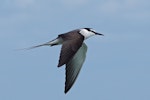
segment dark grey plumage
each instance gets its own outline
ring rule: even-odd
[[[81,46],[83,42],[84,38],[80,33],[79,35],[79,30],[73,30],[75,31],[67,32],[69,33],[59,35],[59,37],[61,37],[62,38],[64,42],[63,41],[60,55],[58,67],[59,67],[63,65],[68,63],[72,58]]]
[[[58,36],[62,38],[64,42],[63,41],[60,55],[58,66],[59,67],[65,64],[66,66],[66,76],[65,89],[65,93],[67,93],[74,83],[78,75],[83,63],[85,59],[86,49],[87,51],[86,47],[87,48],[85,44],[83,43],[84,37],[85,36],[82,36],[79,32],[79,30],[76,30],[72,31],[66,34],[62,34]]]
[[[31,49],[43,46],[53,46],[62,44],[62,46],[59,59],[58,66],[59,67],[63,66],[64,64],[66,67],[66,76],[65,87],[65,91],[63,92],[67,93],[73,85],[74,84],[79,73],[84,62],[86,57],[87,47],[85,43],[83,43],[84,40],[92,36],[97,35],[104,35],[100,33],[98,33],[91,28],[83,28],[81,29],[77,29],[63,34],[57,35],[59,36],[55,39],[46,43],[39,45],[28,48],[24,48],[27,49]]]

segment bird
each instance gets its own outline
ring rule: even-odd
[[[86,56],[87,49],[87,45],[84,42],[84,40],[88,39],[90,37],[95,35],[99,35],[103,36],[103,34],[97,32],[92,28],[79,28],[81,29],[77,29],[61,34],[60,34],[54,39],[50,41],[43,44],[34,46],[28,48],[26,49],[31,49],[43,46],[51,46],[62,45],[61,50],[57,67],[61,67],[61,66],[65,65],[65,71],[66,69],[65,75],[66,73],[65,82],[65,88],[64,93],[66,94],[71,88],[75,82],[78,76],[82,66],[85,60]]]

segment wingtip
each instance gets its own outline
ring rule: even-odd
[[[68,91],[64,91],[64,92],[66,95]]]
[[[69,90],[65,88],[64,93],[67,94]]]
[[[60,65],[59,63],[57,66],[58,68],[62,66]]]
[[[61,63],[60,60],[57,66],[58,67],[60,67],[64,65],[66,63]]]

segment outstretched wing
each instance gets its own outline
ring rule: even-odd
[[[59,67],[63,65],[68,63],[73,57],[78,50],[82,45],[84,38],[83,36],[76,31],[71,32],[66,34],[62,34],[58,36],[61,37],[63,40],[64,41],[62,45],[60,56],[58,66]]]
[[[70,89],[74,83],[77,77],[84,62],[86,57],[87,47],[85,43],[82,44],[82,45],[74,56],[66,65],[66,76],[65,89],[65,93],[67,93]]]

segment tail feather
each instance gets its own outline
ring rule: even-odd
[[[43,46],[51,46],[51,44],[45,43],[43,44],[42,44],[30,47],[26,48],[18,49],[16,50],[29,50],[37,48]]]
[[[43,46],[52,46],[61,44],[63,41],[61,38],[57,38],[53,40],[46,43],[34,46],[28,48],[18,49],[19,50],[28,50],[36,48]]]
[[[36,48],[43,46],[46,46],[48,44],[40,44],[42,45],[38,45],[27,48],[24,48],[24,50],[28,50]]]

